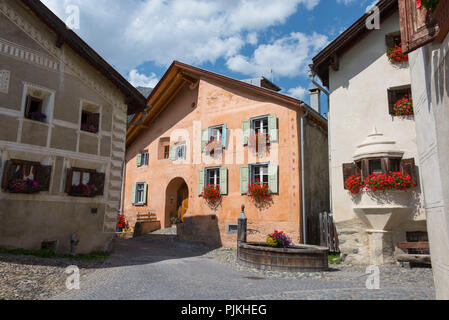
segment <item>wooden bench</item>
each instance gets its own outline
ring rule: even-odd
[[[431,264],[431,257],[429,253],[429,242],[405,242],[401,243],[398,243],[397,247],[406,253],[400,253],[395,255],[396,258],[400,263],[402,267],[407,262],[409,263],[411,268],[415,265],[427,265]]]
[[[147,214],[140,214],[140,212],[137,216],[137,222],[148,222],[157,221],[157,219],[156,212],[152,211]]]

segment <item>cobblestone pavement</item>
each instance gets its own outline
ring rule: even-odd
[[[101,266],[104,260],[88,261],[76,261],[71,259],[51,258],[43,258],[25,255],[20,255],[0,254],[0,300],[31,300],[48,298],[65,290],[65,283],[67,275],[64,272],[69,265],[77,265],[80,269],[81,282],[84,279],[97,268]]]
[[[149,299],[176,300],[191,299],[222,300],[245,299],[255,300],[288,299],[343,299],[347,300],[358,299],[435,299],[431,269],[411,269],[396,267],[380,267],[380,290],[368,290],[365,285],[367,278],[365,267],[355,266],[333,265],[331,271],[319,273],[284,273],[252,270],[237,264],[234,250],[209,247],[177,241],[175,235],[159,233],[128,240],[117,239],[113,253],[100,269],[96,270],[81,280],[81,290],[69,291],[56,295],[52,299]]]

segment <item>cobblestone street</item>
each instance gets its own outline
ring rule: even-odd
[[[301,273],[297,274],[261,271],[255,271],[236,264],[235,251],[221,248],[210,248],[202,245],[179,242],[174,235],[153,234],[130,240],[117,239],[113,253],[104,264],[81,280],[81,290],[66,292],[56,295],[51,299],[161,299],[165,300],[198,299],[226,300],[239,299],[267,300],[278,299],[343,299],[347,300],[360,299],[435,299],[431,269],[411,269],[392,266],[380,268],[380,290],[366,290],[366,268],[358,266],[332,265],[332,271],[320,273]]]

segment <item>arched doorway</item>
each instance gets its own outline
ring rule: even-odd
[[[188,204],[189,192],[187,184],[183,178],[178,177],[170,181],[167,187],[166,192],[165,220],[165,224],[166,225],[162,226],[166,228],[171,226],[171,217],[178,217],[182,220],[184,215],[188,208]]]

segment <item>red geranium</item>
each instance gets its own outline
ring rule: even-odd
[[[388,50],[388,57],[390,62],[393,63],[399,63],[408,61],[408,55],[403,53],[402,48],[402,43]]]
[[[361,177],[359,173],[348,178],[345,183],[345,188],[351,192],[353,194],[357,194],[362,190],[363,190],[364,185]]]
[[[219,201],[221,198],[221,194],[220,187],[217,185],[213,185],[211,184],[203,188],[203,190],[202,197],[207,201],[213,203]]]
[[[248,195],[254,199],[256,201],[265,201],[271,199],[272,195],[271,190],[270,190],[268,185],[260,182],[260,180],[254,180],[249,184],[248,189]]]
[[[409,95],[404,95],[404,97],[395,103],[394,110],[395,115],[398,116],[412,115],[414,114],[413,103],[412,99],[407,96]]]

